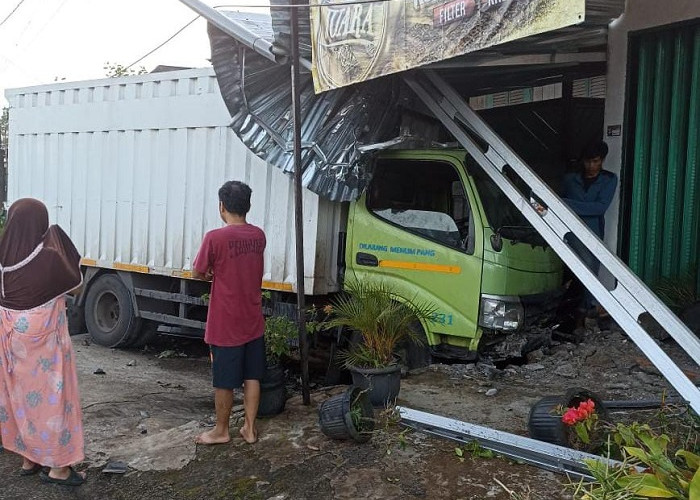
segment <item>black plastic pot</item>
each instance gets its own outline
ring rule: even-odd
[[[374,428],[373,409],[366,391],[365,391],[351,385],[344,393],[332,397],[323,402],[319,407],[319,424],[323,433],[333,439],[346,440],[351,439],[357,442],[364,442],[368,441]],[[358,426],[353,418],[353,409],[360,423]]]
[[[267,367],[265,375],[260,384],[261,388],[260,402],[258,410],[258,416],[262,417],[273,416],[279,414],[284,410],[286,403],[286,390],[284,370],[280,365],[275,364]]]
[[[531,409],[528,421],[528,431],[531,438],[550,443],[568,447],[570,444],[569,429],[562,421],[561,416],[556,410],[558,406],[567,407],[573,407],[584,401],[591,399],[595,404],[595,410],[600,420],[606,421],[609,416],[601,398],[594,393],[585,389],[574,388],[569,390],[562,396],[547,396],[539,400]]]
[[[373,406],[378,407],[384,407],[388,405],[393,405],[400,391],[401,369],[400,365],[394,365],[384,368],[370,368],[348,367],[353,380],[353,385],[363,390],[367,390],[369,394],[369,398]]]

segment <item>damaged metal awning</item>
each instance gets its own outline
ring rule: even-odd
[[[301,75],[303,185],[319,195],[335,201],[351,201],[358,198],[370,180],[371,152],[400,144],[430,146],[430,139],[419,131],[425,120],[416,119],[416,111],[422,108],[397,76],[388,76],[316,94],[310,72]],[[247,147],[264,160],[288,173],[293,172],[291,92],[289,64],[289,0],[273,1],[269,15],[215,10],[198,0],[181,0],[208,20],[213,64],[221,92],[232,118],[231,126]],[[474,68],[501,66],[536,68],[566,66],[604,61],[608,22],[623,13],[624,0],[586,2],[586,20],[581,24],[530,37],[433,64],[438,71],[444,71],[447,81],[469,80],[470,74],[480,70]],[[311,31],[308,8],[299,11],[300,31],[300,54],[303,66],[311,68]],[[508,0],[503,9],[511,8]]]

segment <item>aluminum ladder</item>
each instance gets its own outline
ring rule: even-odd
[[[640,325],[639,317],[646,312],[661,325],[696,363],[700,366],[700,341],[648,288],[619,258],[607,249],[603,243],[578,217],[469,106],[457,92],[434,71],[423,70],[406,74],[403,79],[427,107],[476,161],[572,271],[586,286],[593,295],[682,397],[687,401],[695,412],[700,414],[700,391]],[[616,280],[615,288],[609,291],[565,241],[565,237],[572,233],[585,245]],[[509,167],[530,191],[531,197],[525,197],[506,174],[505,167]],[[532,202],[531,196],[546,209],[538,211]],[[485,152],[480,145],[477,138],[487,146]]]
[[[513,459],[523,461],[531,465],[554,472],[565,474],[573,479],[595,480],[586,464],[588,460],[605,463],[610,467],[622,467],[621,462],[604,457],[506,432],[405,407],[397,406],[396,408],[401,418],[401,424],[429,434],[453,440],[465,444],[475,441],[482,447]]]

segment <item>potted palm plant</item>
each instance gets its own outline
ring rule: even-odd
[[[291,344],[297,335],[297,329],[295,323],[286,317],[282,316],[271,316],[266,318],[264,335],[265,341],[267,366],[265,375],[261,383],[261,394],[258,412],[259,416],[271,416],[281,413],[284,409],[286,402],[286,391],[284,370],[281,364],[281,359],[290,354]]]
[[[392,403],[398,395],[400,388],[401,367],[395,355],[396,348],[405,341],[420,342],[411,326],[416,321],[431,321],[435,310],[433,306],[413,300],[402,299],[385,283],[368,281],[364,282],[354,281],[346,285],[346,293],[339,296],[332,303],[331,318],[327,323],[327,327],[343,327],[359,334],[359,341],[350,346],[348,350],[342,354],[341,359],[352,375],[354,385],[363,389],[368,389],[370,400],[374,406],[382,406]]]

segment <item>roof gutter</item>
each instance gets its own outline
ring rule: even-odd
[[[274,48],[272,43],[249,30],[244,26],[227,17],[199,0],[178,0],[183,3],[203,17],[210,23],[219,29],[274,63],[282,63],[287,59],[286,55],[278,54],[279,51]]]

